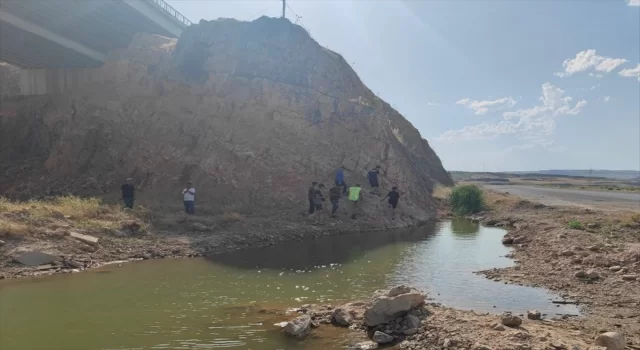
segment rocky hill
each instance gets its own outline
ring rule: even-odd
[[[158,36],[139,34],[127,49],[111,53],[106,64],[98,70],[96,81],[66,94],[4,100],[0,109],[0,194],[20,198],[48,194],[69,193],[117,198],[120,184],[127,177],[135,178],[142,202],[156,206],[176,207],[181,205],[180,189],[188,179],[197,187],[200,206],[212,211],[228,210],[255,211],[261,208],[293,207],[304,203],[308,184],[314,180],[330,184],[335,170],[340,164],[346,166],[348,183],[364,183],[367,169],[379,164],[383,167],[382,184],[384,189],[396,184],[404,194],[405,203],[418,210],[421,217],[427,217],[436,209],[430,194],[435,183],[451,184],[452,180],[427,142],[407,120],[369,90],[340,55],[321,46],[310,37],[304,29],[285,20],[263,17],[252,22],[229,20],[204,21],[187,29],[178,41]]]

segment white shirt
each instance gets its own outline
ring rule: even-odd
[[[186,188],[184,189],[183,190],[183,195],[184,201],[194,201],[195,199],[195,188]]]

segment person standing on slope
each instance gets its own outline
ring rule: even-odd
[[[388,201],[389,206],[392,210],[392,220],[395,220],[395,211],[399,201],[400,195],[398,191],[397,187],[392,187],[392,191],[389,192],[386,197],[385,197],[381,200],[383,201],[387,198],[389,198]]]
[[[345,170],[344,166],[340,166],[337,170],[335,176],[335,185],[337,186],[341,186],[342,188],[342,192],[343,194],[347,194],[347,185],[345,181],[345,177],[344,170]]]
[[[312,182],[312,184],[310,188],[309,186],[308,193],[308,199],[309,205],[308,214],[310,215],[314,214],[315,210],[315,202],[316,188],[317,182]]]
[[[348,200],[350,204],[350,209],[351,219],[356,219],[356,211],[358,208],[358,204],[361,200],[362,199],[361,192],[361,186],[360,184],[356,184],[356,185],[349,188],[348,193]]]
[[[195,188],[193,188],[192,183],[188,181],[187,186],[187,187],[182,190],[185,213],[188,215],[194,215],[195,213]]]
[[[127,178],[126,183],[121,186],[122,198],[126,208],[131,209],[133,209],[135,197],[135,188],[133,184],[133,178]]]
[[[319,184],[317,190],[316,188],[314,199],[315,209],[316,211],[324,209],[323,208],[323,204],[325,200],[323,192],[325,185],[323,184]]]
[[[336,185],[329,190],[329,198],[332,205],[331,216],[331,217],[335,217],[335,214],[339,207],[339,201],[341,197],[342,189],[337,183]]]
[[[370,185],[372,189],[371,193],[377,195],[379,195],[379,184],[378,177],[380,173],[381,168],[378,164],[375,168],[371,169],[368,173],[368,178]]]

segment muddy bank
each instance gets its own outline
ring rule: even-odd
[[[0,279],[77,272],[111,263],[122,263],[130,261],[153,259],[195,257],[241,249],[267,246],[286,241],[345,234],[357,232],[386,230],[418,226],[428,223],[402,211],[395,220],[391,220],[390,214],[381,209],[378,216],[366,215],[354,220],[344,211],[340,211],[337,218],[330,218],[326,210],[321,212],[315,217],[309,217],[302,211],[293,208],[286,211],[267,211],[249,216],[236,213],[219,215],[195,215],[186,219],[182,214],[162,215],[147,213],[148,220],[133,216],[119,223],[117,228],[87,228],[86,224],[70,216],[59,215],[42,222],[28,234],[0,236]],[[25,252],[42,252],[50,257],[33,266],[27,266],[16,261]],[[10,212],[0,213],[0,216],[21,215],[21,220],[30,221],[29,210],[24,210],[18,214]],[[78,233],[98,240],[93,243],[73,236]],[[372,199],[369,204],[374,205]]]
[[[622,335],[609,334],[605,336],[577,330],[573,323],[564,318],[542,319],[533,311],[526,316],[506,314],[501,315],[481,314],[471,311],[460,311],[437,304],[425,303],[426,295],[410,287],[400,286],[387,291],[379,291],[369,300],[351,302],[343,305],[307,305],[300,308],[291,310],[288,321],[281,323],[283,336],[302,338],[310,336],[321,336],[317,328],[332,327],[350,328],[351,340],[348,349],[375,349],[389,346],[395,349],[466,349],[481,350],[502,349],[506,350],[527,349],[606,349],[597,345],[612,337],[620,340]],[[620,350],[624,348],[612,348],[608,350]]]
[[[572,207],[554,207],[528,201],[503,193],[487,192],[487,201],[490,209],[474,215],[473,219],[485,225],[502,227],[508,230],[503,242],[513,248],[512,258],[516,259],[516,265],[508,268],[487,270],[480,273],[497,282],[510,283],[547,288],[562,294],[566,302],[580,304],[586,316],[563,321],[577,332],[592,335],[607,331],[617,331],[625,336],[630,349],[640,349],[640,212],[622,211],[601,211]],[[442,213],[447,216],[446,208]]]

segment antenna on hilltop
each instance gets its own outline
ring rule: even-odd
[[[282,0],[282,18],[286,18],[285,14],[286,4],[286,0]]]

